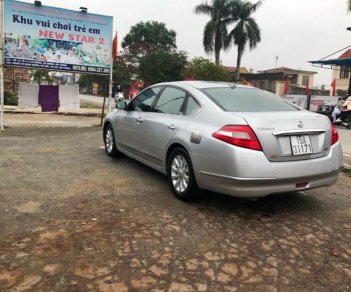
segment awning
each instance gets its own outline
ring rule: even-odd
[[[346,65],[351,67],[351,58],[348,58],[344,59],[330,59],[326,60],[310,61],[309,62],[315,65],[331,65],[340,66],[344,66]]]

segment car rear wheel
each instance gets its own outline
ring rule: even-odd
[[[191,161],[190,157],[186,150],[182,148],[177,148],[172,151],[169,157],[167,166],[168,180],[171,188],[175,196],[179,199],[185,201],[195,200],[198,196],[198,189],[195,178]]]
[[[116,147],[113,129],[111,125],[109,123],[105,128],[104,136],[105,150],[107,155],[111,157],[114,157],[119,156],[120,152],[118,151]]]

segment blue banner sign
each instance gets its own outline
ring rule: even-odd
[[[45,69],[55,71],[64,71],[108,75],[110,74],[112,41],[112,17],[69,10],[45,6],[36,6],[32,4],[17,1],[5,0],[4,7],[4,64],[8,66],[23,67],[35,69]]]

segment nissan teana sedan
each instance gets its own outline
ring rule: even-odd
[[[129,103],[119,102],[118,107],[105,118],[103,129],[103,134],[107,156],[115,157],[122,153],[166,175],[171,189],[178,199],[189,200],[201,195],[200,189],[212,191],[239,197],[260,197],[272,194],[305,190],[332,185],[336,182],[343,164],[341,147],[337,130],[330,122],[327,117],[304,110],[273,94],[256,88],[220,82],[185,81],[156,84],[144,90]]]

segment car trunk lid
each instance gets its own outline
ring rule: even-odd
[[[242,117],[250,126],[255,133],[261,144],[264,153],[269,161],[288,161],[312,159],[325,156],[330,152],[331,138],[331,131],[330,122],[324,116],[304,111],[285,112],[260,112],[238,113],[233,113],[234,115]]]

